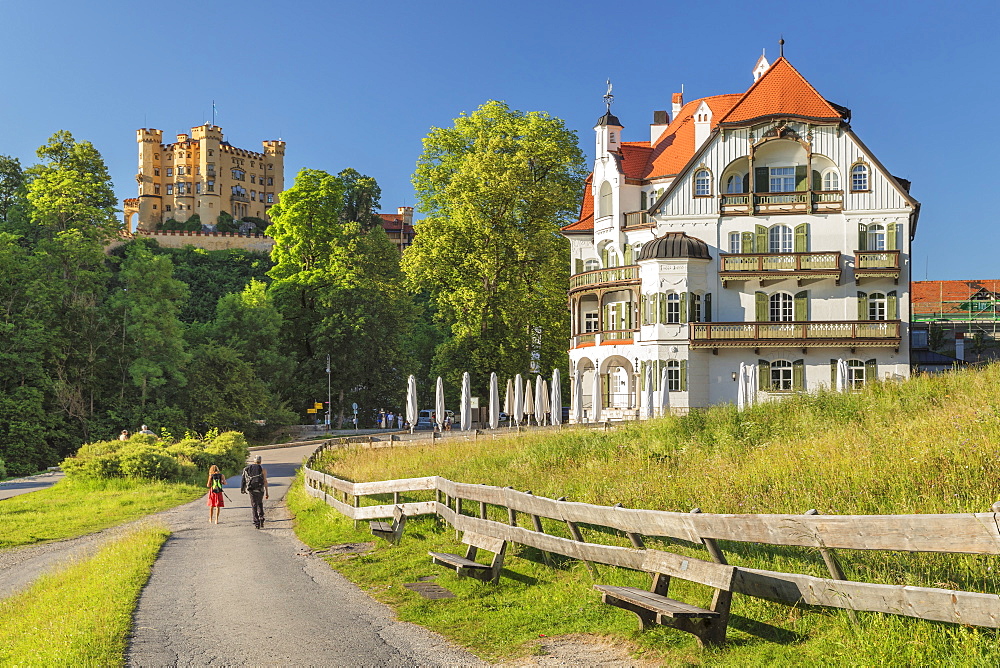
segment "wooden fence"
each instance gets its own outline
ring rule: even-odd
[[[508,488],[460,483],[436,476],[355,484],[312,469],[313,460],[328,446],[321,446],[304,466],[306,491],[355,521],[388,518],[404,493],[434,491],[436,500],[400,504],[408,516],[436,514],[458,531],[471,531],[594,564],[604,564],[648,572],[657,572],[657,564],[697,568],[709,574],[716,564],[645,547],[643,536],[673,538],[704,545],[715,563],[727,563],[715,540],[817,548],[831,573],[830,578],[737,567],[733,592],[790,604],[803,604],[893,614],[981,627],[1000,628],[1000,595],[932,588],[847,581],[832,549],[845,549],[988,555],[1000,555],[1000,513],[862,516],[788,515],[683,513],[604,506],[546,498]],[[602,527],[624,533],[630,540],[632,548],[584,541],[579,525]],[[565,523],[572,539],[544,533],[541,518]],[[361,506],[362,497],[393,494],[393,504]],[[487,506],[504,507],[507,523],[488,519]]]

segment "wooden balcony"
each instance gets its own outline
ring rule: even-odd
[[[629,212],[624,214],[625,220],[625,229],[636,229],[646,227],[653,227],[656,225],[656,221],[645,211],[638,211],[634,212]]]
[[[834,279],[839,286],[841,276],[841,253],[837,251],[814,253],[752,254],[726,254],[720,256],[720,277],[725,288],[727,281],[742,281],[757,280],[761,282],[794,279],[801,285],[803,280]]]
[[[797,191],[784,193],[754,193],[722,194],[720,207],[722,215],[737,215],[811,213],[820,213],[841,211],[843,207],[843,191]]]
[[[868,278],[891,278],[898,284],[900,269],[900,252],[896,250],[884,251],[855,251],[855,280],[859,281]]]
[[[900,347],[900,320],[880,321],[827,321],[805,322],[738,322],[692,323],[690,327],[690,344],[692,348],[753,348],[776,347],[801,348],[832,347]]]
[[[580,333],[571,337],[571,347],[575,348],[599,345],[630,344],[638,337],[639,329],[626,329],[624,330],[612,330],[601,332],[596,332]]]
[[[636,264],[614,268],[593,270],[570,276],[570,294],[583,290],[591,290],[640,284],[639,268]]]

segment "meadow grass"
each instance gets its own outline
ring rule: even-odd
[[[75,666],[122,666],[132,623],[132,615],[142,589],[149,577],[151,568],[169,532],[165,527],[145,526],[104,546],[95,556],[40,578],[27,590],[0,601],[0,665]]]
[[[52,487],[0,501],[0,549],[75,537],[120,524],[194,500],[205,493],[204,487],[188,484],[127,479],[93,480],[63,479]]]
[[[378,449],[355,448],[328,452],[320,466],[339,477],[360,481],[439,475],[455,481],[530,489],[536,494],[598,504],[685,512],[696,506],[709,513],[801,513],[813,507],[825,514],[886,514],[987,512],[1000,495],[998,445],[1000,434],[1000,364],[987,368],[871,385],[854,394],[820,393],[757,406],[740,414],[731,405],[622,427],[609,432],[573,430],[523,435],[514,438]],[[698,650],[691,636],[665,628],[638,634],[634,615],[601,605],[588,572],[578,562],[565,561],[550,569],[530,550],[515,545],[500,586],[492,588],[430,566],[426,551],[459,551],[453,531],[428,518],[410,521],[402,545],[391,549],[380,542],[374,553],[337,562],[335,567],[399,610],[401,616],[439,631],[489,658],[530,653],[533,637],[573,632],[601,633],[633,642],[638,649],[672,664],[750,665],[812,663],[823,665],[1000,665],[1000,645],[996,632],[880,614],[859,614],[856,624],[841,610],[799,608],[736,595],[726,650]],[[916,554],[837,550],[848,579],[997,593],[997,556]],[[829,577],[816,550],[721,542],[731,564]],[[350,521],[297,490],[292,492],[301,537],[315,547],[371,539],[367,532],[354,530]],[[437,572],[437,581],[456,592],[457,599],[427,602],[399,585]],[[646,576],[601,565],[596,583],[648,586]],[[670,595],[697,605],[707,605],[712,590],[675,580]],[[650,540],[650,546],[706,558],[700,545]],[[589,541],[628,545],[627,539],[591,528],[583,533]],[[545,531],[565,536],[565,526],[546,521]]]

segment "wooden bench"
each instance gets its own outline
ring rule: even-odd
[[[466,575],[488,582],[498,583],[502,568],[507,544],[505,540],[494,538],[467,531],[463,533],[462,543],[469,545],[465,557],[454,554],[429,552],[433,563],[449,567],[455,570],[459,577]],[[479,548],[494,553],[494,558],[490,564],[482,564],[475,561]]]
[[[737,569],[727,564],[714,563],[658,551],[651,551],[644,563],[644,569],[652,573],[652,585],[649,591],[637,588],[600,585],[595,585],[595,589],[602,592],[602,602],[633,612],[639,617],[641,630],[645,630],[656,624],[666,625],[695,635],[701,645],[720,646],[725,643],[732,593],[732,584]],[[671,576],[707,585],[716,588],[710,609],[704,609],[672,599],[667,596]]]
[[[393,512],[393,520],[391,524],[383,521],[369,521],[371,533],[376,536],[383,538],[393,544],[398,544],[402,536],[406,521],[406,516],[401,506],[395,505]]]

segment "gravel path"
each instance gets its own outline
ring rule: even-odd
[[[230,499],[218,525],[208,523],[204,498],[163,515],[173,532],[157,560],[134,617],[135,625],[126,662],[134,666],[251,665],[344,666],[483,665],[480,660],[421,627],[396,621],[390,608],[376,602],[329,567],[321,558],[304,556],[309,550],[295,537],[282,500],[297,467],[314,446],[261,451],[271,485],[264,530],[254,530],[247,496],[239,494],[239,478],[231,480],[227,488]]]

